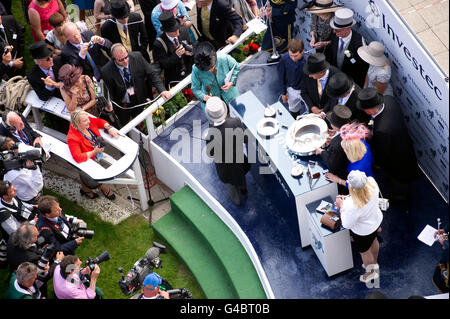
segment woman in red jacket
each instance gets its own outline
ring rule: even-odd
[[[102,157],[102,153],[105,146],[101,145],[102,139],[99,130],[101,128],[110,135],[117,139],[119,135],[118,131],[107,122],[99,118],[91,117],[89,113],[80,110],[72,113],[71,118],[71,122],[67,136],[67,143],[70,151],[75,161],[79,163],[86,161],[90,158],[94,160],[98,160]],[[99,187],[106,198],[113,200],[115,199],[115,195],[111,189],[106,185],[97,183],[93,179],[83,172],[80,174],[81,184],[80,194],[92,199],[99,196],[91,190]]]

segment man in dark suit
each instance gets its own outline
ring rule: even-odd
[[[384,96],[380,94],[373,88],[364,88],[359,93],[357,107],[361,109],[373,118],[373,135],[370,142],[374,157],[374,164],[382,169],[387,176],[392,188],[392,193],[391,198],[398,200],[406,200],[409,192],[408,185],[419,177],[421,173],[418,167],[412,141],[409,135],[404,120],[401,108],[392,96]]]
[[[351,120],[357,121],[361,123],[365,123],[367,124],[370,120],[370,116],[363,111],[357,108],[356,104],[358,100],[358,94],[361,89],[357,84],[352,81],[346,74],[341,72],[334,75],[329,79],[328,84],[326,88],[326,93],[330,99],[336,99],[338,104],[345,105],[351,110],[352,116]]]
[[[141,10],[144,16],[144,21],[146,29],[148,40],[149,50],[152,51],[153,49],[153,45],[154,41],[156,38],[156,31],[151,20],[151,17],[152,11],[156,5],[160,4],[160,0],[138,0],[140,5]]]
[[[14,111],[5,111],[2,116],[0,123],[0,136],[10,137],[16,142],[22,142],[28,145],[35,146],[38,144],[43,148],[43,143],[40,135],[35,131],[34,131],[26,120],[24,116]]]
[[[332,109],[337,103],[336,99],[332,99],[325,93],[329,78],[336,74],[341,72],[341,71],[327,62],[324,55],[320,53],[316,53],[309,56],[308,60],[303,69],[304,73],[300,88],[302,97],[308,107],[309,111],[316,114],[320,114],[323,119],[325,118],[327,112],[331,111]]]
[[[369,66],[365,61],[360,58],[356,50],[363,45],[363,38],[358,32],[352,29],[352,27],[356,22],[353,18],[353,11],[347,8],[343,8],[336,11],[329,25],[333,28],[333,34],[331,38],[331,43],[325,48],[325,54],[328,62],[335,66],[354,80],[355,83],[361,87],[364,87],[365,76],[366,76]]]
[[[130,8],[128,4],[125,0],[116,0],[111,2],[111,14],[114,19],[105,21],[101,27],[101,35],[112,43],[121,43],[126,47],[129,52],[134,51],[139,51],[146,60],[150,63],[150,58],[147,51],[148,45],[148,39],[145,25],[139,13],[130,13]]]
[[[325,164],[328,168],[329,172],[337,176],[343,180],[347,180],[347,176],[348,174],[347,169],[349,161],[341,145],[342,138],[339,131],[342,126],[350,122],[352,115],[352,111],[346,105],[339,105],[334,106],[333,111],[327,113],[327,118],[332,128],[329,132],[329,136],[327,140],[325,148],[320,148],[316,149],[316,155],[320,155]],[[348,194],[348,188],[338,183],[338,190],[339,194],[344,195]]]
[[[8,45],[13,47],[11,52],[12,56],[12,68],[8,70],[8,76],[11,77],[18,75],[25,75],[25,68],[23,60],[25,41],[24,36],[25,30],[24,26],[18,23],[15,18],[11,15],[7,15],[3,16],[0,16],[0,42],[6,43]]]
[[[243,31],[243,20],[231,6],[230,2],[226,0],[196,0],[197,12],[197,25],[200,32],[203,36],[203,40],[211,42],[217,50],[229,43],[235,43]]]
[[[143,111],[143,106],[137,107],[133,107],[146,102],[148,98],[152,98],[151,90],[148,89],[148,80],[152,83],[164,99],[168,100],[171,96],[170,92],[166,91],[164,86],[160,78],[160,68],[155,64],[150,64],[145,60],[140,52],[128,52],[124,46],[120,43],[116,43],[111,48],[112,60],[105,65],[102,69],[103,79],[108,89],[111,100],[115,103],[114,107],[122,126],[126,125],[133,118]]]
[[[27,76],[29,82],[31,86],[41,100],[45,101],[49,100],[53,96],[61,98],[60,91],[61,82],[58,82],[57,77],[57,73],[54,66],[52,55],[53,52],[49,49],[44,41],[36,42],[29,46],[30,53],[36,64],[29,72]]]
[[[164,12],[158,17],[161,23],[162,35],[154,42],[153,57],[154,61],[158,62],[161,68],[164,72],[165,87],[170,88],[170,83],[180,81],[191,73],[193,63],[192,50],[190,51],[186,48],[183,43],[187,43],[192,48],[190,41],[189,33],[180,34],[180,28],[181,24],[178,19],[175,18],[172,12]],[[171,84],[175,85],[176,83]]]
[[[66,63],[77,66],[81,66],[83,69],[83,73],[92,77],[94,76],[98,81],[101,77],[101,69],[109,60],[102,51],[103,51],[109,56],[112,43],[107,39],[97,36],[95,36],[93,32],[89,30],[82,33],[76,24],[71,22],[64,23],[63,31],[67,41],[62,50],[61,54],[64,64]]]

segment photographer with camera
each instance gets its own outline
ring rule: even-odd
[[[77,163],[85,162],[90,158],[94,160],[100,160],[103,156],[104,147],[107,145],[101,136],[99,129],[103,129],[114,138],[119,138],[119,131],[113,127],[105,120],[99,118],[91,117],[86,111],[77,110],[71,114],[71,122],[67,136],[67,144],[72,156]],[[99,196],[91,190],[99,187],[105,197],[110,200],[115,200],[115,195],[111,188],[107,185],[98,183],[85,173],[80,171],[81,186],[80,193],[88,198],[93,199]]]
[[[52,276],[55,266],[64,258],[64,254],[61,252],[57,252],[52,245],[42,245],[45,244],[36,227],[28,222],[24,222],[19,227],[10,237],[7,246],[8,262],[11,272],[15,272],[19,265],[25,262],[29,262],[36,265],[38,278],[40,282],[44,283],[40,288],[42,294],[46,297],[47,291],[47,287],[46,283]]]
[[[97,280],[100,273],[100,267],[96,263],[92,271],[90,267],[81,268],[82,262],[76,255],[67,255],[55,269],[53,276],[53,284],[55,293],[58,299],[103,299],[103,293],[96,285]]]
[[[131,299],[170,299],[168,292],[160,290],[160,286],[162,282],[162,277],[156,273],[152,272],[145,277],[143,284],[142,293],[134,295]]]
[[[31,204],[36,204],[41,194],[44,185],[44,181],[41,169],[39,166],[45,159],[45,155],[40,148],[35,148],[22,143],[16,143],[9,137],[0,136],[0,149],[2,162],[0,168],[4,181],[8,181],[15,185],[17,192],[17,197],[24,202]]]
[[[59,203],[55,197],[47,195],[41,198],[38,205],[38,209],[41,213],[37,224],[41,237],[45,238],[46,242],[54,244],[57,250],[62,252],[66,255],[73,255],[77,247],[82,244],[84,238],[92,239],[94,232],[85,229],[86,227],[84,221],[73,216],[65,215],[60,207]]]
[[[189,35],[187,31],[181,29],[181,24],[179,20],[175,18],[172,12],[163,12],[158,18],[161,23],[161,29],[163,32],[156,40],[153,45],[153,60],[159,62],[161,68],[164,72],[164,80],[166,88],[170,89],[171,83],[180,81],[192,72],[193,60],[193,50]]]
[[[35,206],[22,202],[17,196],[17,191],[14,185],[7,181],[0,181],[0,228],[3,238],[6,240],[17,230],[22,222],[28,221],[32,224],[36,224],[38,219],[38,211]]]

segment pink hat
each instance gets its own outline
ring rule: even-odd
[[[371,136],[371,131],[362,123],[350,123],[342,126],[340,130],[342,140],[361,139],[365,139]]]

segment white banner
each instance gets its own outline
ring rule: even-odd
[[[391,84],[394,90],[394,94],[403,110],[405,121],[414,144],[414,148],[420,166],[444,199],[448,202],[449,196],[449,89],[448,78],[418,41],[392,7],[389,1],[377,0],[335,0],[336,3],[352,9],[355,13],[354,17],[357,23],[354,27],[364,38],[367,43],[376,40],[384,44],[386,54],[391,62],[392,68]],[[310,17],[308,13],[297,9],[297,19],[294,27],[295,36],[304,40],[306,50],[310,49],[309,43],[311,38],[309,25]],[[299,0],[299,7],[310,1]]]

